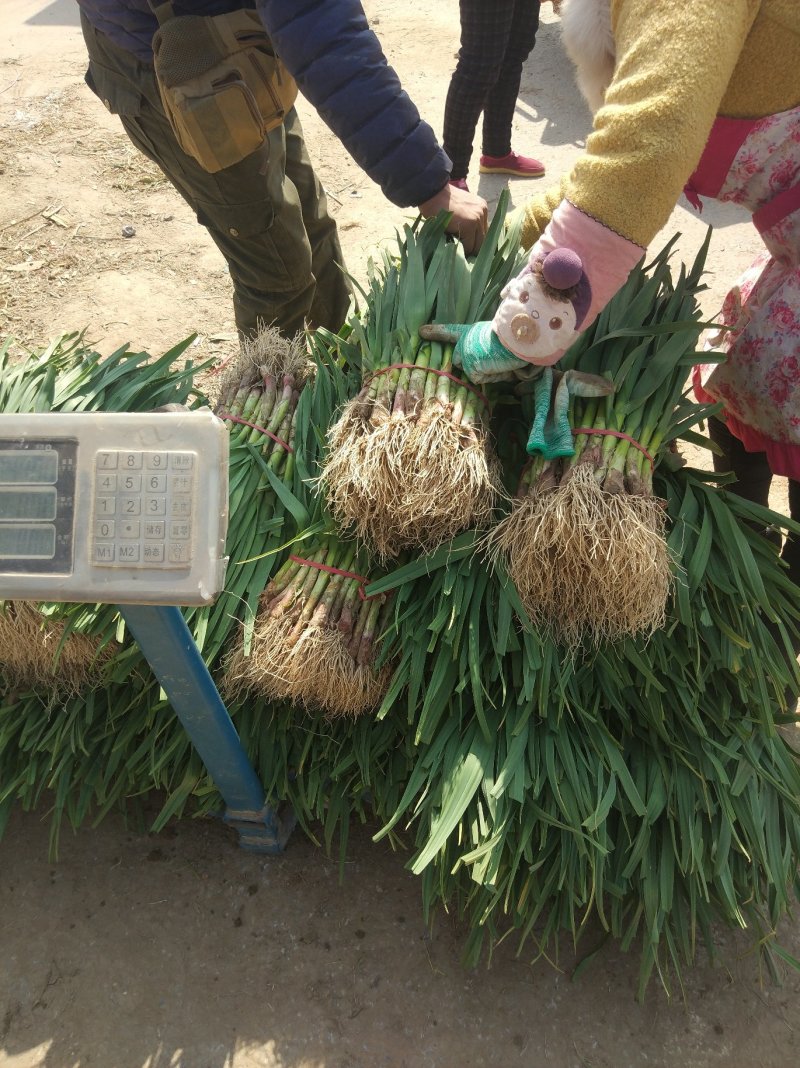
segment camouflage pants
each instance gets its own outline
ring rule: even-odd
[[[82,15],[82,27],[89,54],[88,84],[111,112],[118,115],[131,141],[142,153],[156,163],[193,210],[226,259],[233,283],[235,318],[238,329],[245,335],[254,331],[259,323],[274,323],[288,336],[302,329],[305,322],[337,330],[345,319],[350,296],[340,268],[343,259],[334,220],[328,214],[326,198],[306,151],[301,124],[293,108],[283,124],[270,133],[263,147],[237,164],[210,175],[179,147],[163,111],[152,67],[98,33]]]

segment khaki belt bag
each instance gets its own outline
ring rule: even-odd
[[[240,10],[216,16],[174,16],[170,3],[159,4],[149,3],[160,23],[153,40],[155,74],[166,116],[182,149],[211,174],[236,164],[260,147],[270,131],[280,125],[297,98],[297,85],[276,55],[256,11]]]

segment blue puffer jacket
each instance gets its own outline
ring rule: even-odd
[[[276,49],[306,97],[365,172],[377,183],[390,201],[402,207],[421,204],[443,188],[449,178],[451,162],[440,147],[429,124],[423,122],[392,68],[388,65],[376,36],[369,28],[360,0],[257,0],[249,5],[238,0],[173,0],[175,14],[215,15],[240,7],[256,7]],[[77,0],[89,21],[101,32],[145,62],[152,62],[151,39],[158,25],[146,0]]]

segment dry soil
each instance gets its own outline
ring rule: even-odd
[[[505,1066],[568,1068],[789,1068],[799,1062],[800,979],[792,972],[779,987],[761,977],[747,939],[728,936],[720,965],[701,964],[688,975],[684,995],[669,1002],[654,985],[644,1006],[636,1003],[637,958],[607,947],[573,983],[574,958],[535,961],[504,944],[489,970],[466,971],[459,962],[463,931],[444,915],[430,933],[422,923],[418,889],[399,856],[371,843],[369,829],[356,829],[342,883],[337,864],[297,834],[279,859],[243,854],[228,830],[216,823],[181,822],[158,837],[132,833],[116,818],[63,837],[58,863],[48,862],[48,813],[34,814],[16,813],[0,846],[0,1068],[499,1068]],[[157,353],[194,331],[196,355],[225,357],[235,349],[229,278],[221,256],[171,187],[127,142],[117,125],[83,84],[84,56],[74,0],[3,0],[0,48],[0,332],[27,347],[79,328],[105,353],[123,342]],[[457,0],[366,0],[365,8],[406,88],[435,129],[440,130],[444,99],[458,44]],[[540,156],[553,179],[580,153],[590,122],[558,40],[558,20],[546,5],[538,44],[525,69],[515,123],[514,146]],[[363,278],[371,250],[409,216],[388,204],[307,105],[300,104],[309,144],[338,221],[349,270]],[[759,248],[757,236],[738,211],[711,206],[700,219],[681,202],[654,248],[677,229],[685,258],[694,254],[710,221],[715,225],[705,310],[715,312],[726,289]],[[471,185],[493,202],[507,181],[471,174]],[[800,927],[789,921],[781,930],[785,947],[800,958]],[[519,203],[536,183],[510,182],[514,201]]]

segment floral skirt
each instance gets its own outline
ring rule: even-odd
[[[796,254],[800,229],[800,212],[793,212],[764,236],[771,252],[762,253],[726,296],[719,321],[721,327],[707,338],[703,348],[727,354],[724,363],[695,366],[693,373],[694,392],[701,402],[723,402],[725,420],[732,433],[741,440],[747,451],[766,453],[771,471],[800,481],[800,258]]]

